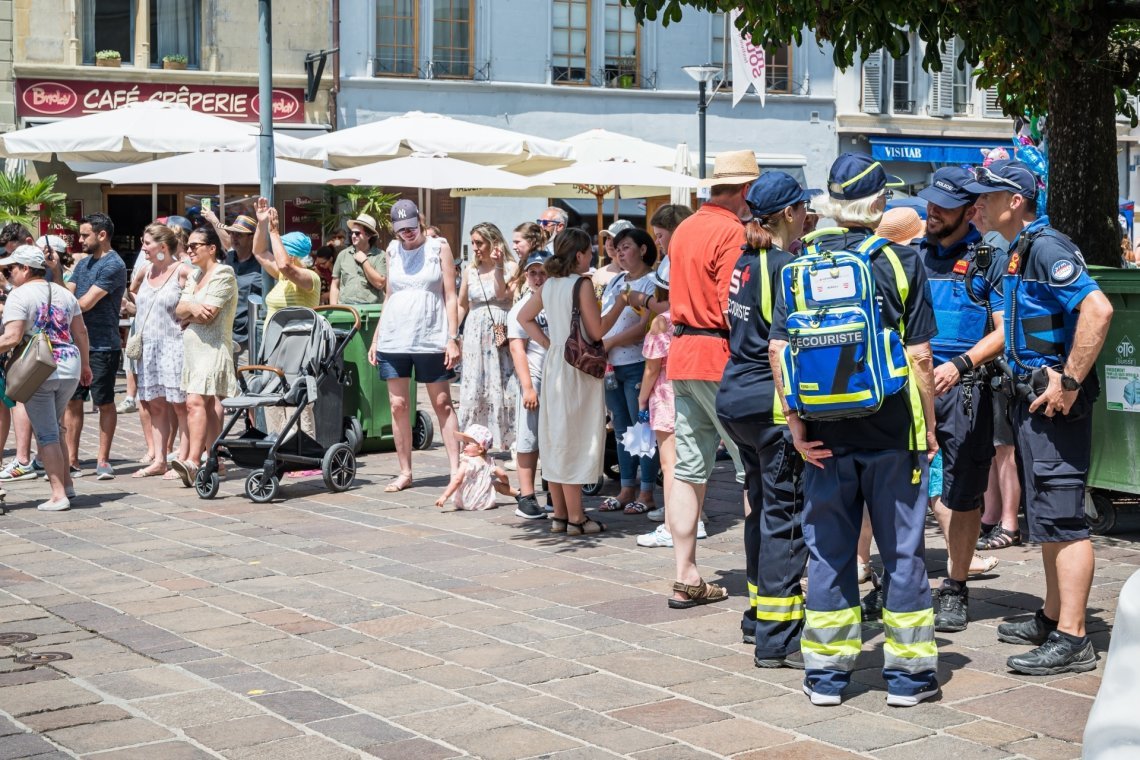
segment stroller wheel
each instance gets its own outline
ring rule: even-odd
[[[605,482],[605,477],[603,474],[595,483],[591,484],[583,485],[581,489],[583,495],[590,496],[595,496],[602,492]]]
[[[271,476],[268,480],[264,480],[264,472],[260,468],[251,472],[245,483],[246,496],[256,503],[268,503],[278,496],[279,486],[279,481],[276,475]]]
[[[215,498],[220,488],[220,478],[217,472],[212,472],[207,475],[205,469],[204,467],[197,472],[194,483],[195,490],[200,498],[209,500]]]
[[[354,416],[346,418],[345,439],[348,444],[351,448],[354,454],[359,454],[363,448],[364,436],[361,424],[357,417]]]
[[[417,411],[413,423],[412,436],[413,448],[417,450],[423,450],[430,447],[434,438],[434,425],[431,419],[427,414]]]
[[[333,445],[325,454],[322,464],[322,472],[325,485],[332,492],[341,492],[350,488],[354,481],[356,473],[356,461],[351,446],[341,443]]]

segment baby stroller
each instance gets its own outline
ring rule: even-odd
[[[320,468],[326,487],[332,492],[346,491],[355,480],[356,462],[351,431],[360,429],[357,419],[343,415],[343,389],[347,379],[343,359],[344,349],[360,328],[358,311],[348,306],[323,306],[315,310],[292,306],[276,312],[266,324],[257,364],[237,368],[241,394],[222,401],[223,408],[232,412],[195,478],[195,487],[200,499],[214,499],[219,489],[218,461],[221,456],[251,471],[245,483],[245,494],[255,503],[265,503],[277,498],[281,476],[286,472]],[[257,428],[253,413],[258,409],[289,409],[282,430],[273,433]],[[355,322],[350,329],[335,329],[318,312],[324,310],[342,310],[352,313]],[[314,437],[302,430],[302,416],[308,403],[313,403]],[[239,436],[230,436],[239,419],[245,422],[245,431]]]

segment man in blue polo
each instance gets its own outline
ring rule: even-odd
[[[932,508],[946,538],[949,559],[948,577],[942,585],[934,629],[944,633],[965,630],[968,620],[968,574],[979,533],[982,508],[994,452],[991,386],[980,370],[983,364],[999,356],[1003,346],[1000,309],[996,315],[992,306],[994,267],[990,248],[979,248],[983,239],[970,220],[977,195],[964,188],[973,182],[973,174],[960,166],[937,169],[930,185],[917,194],[927,202],[926,236],[916,246],[927,273],[939,334],[930,340],[934,363],[936,434],[940,449],[942,480],[941,492],[931,494]]]
[[[1029,621],[1000,624],[997,635],[1000,641],[1035,646],[1029,652],[1008,658],[1008,667],[1020,673],[1037,676],[1094,670],[1097,657],[1085,630],[1086,607],[1094,568],[1094,556],[1084,512],[1084,493],[1090,460],[1092,404],[1100,390],[1094,367],[1112,317],[1113,307],[1089,275],[1081,253],[1069,238],[1051,227],[1045,215],[1030,222],[1038,188],[1036,176],[1020,161],[1000,161],[976,171],[976,180],[965,188],[980,195],[976,205],[983,223],[1011,242],[1010,255],[1001,284],[1005,339],[1005,357],[1022,389],[1010,403],[1030,540],[1041,544],[1047,584],[1044,604]]]

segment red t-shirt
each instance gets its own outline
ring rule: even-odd
[[[669,246],[670,270],[670,313],[674,323],[696,328],[724,330],[726,335],[728,327],[725,317],[732,274],[746,242],[743,224],[734,212],[707,202],[694,214],[681,223],[672,236]],[[699,335],[684,335],[673,339],[667,364],[668,380],[702,380],[719,382],[729,358],[729,344],[727,338]]]

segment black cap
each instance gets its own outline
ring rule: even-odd
[[[917,196],[937,206],[947,209],[953,209],[974,203],[977,198],[976,193],[971,192],[965,188],[974,181],[974,175],[968,170],[962,167],[952,166],[938,169],[934,174],[930,185],[917,193]]]

